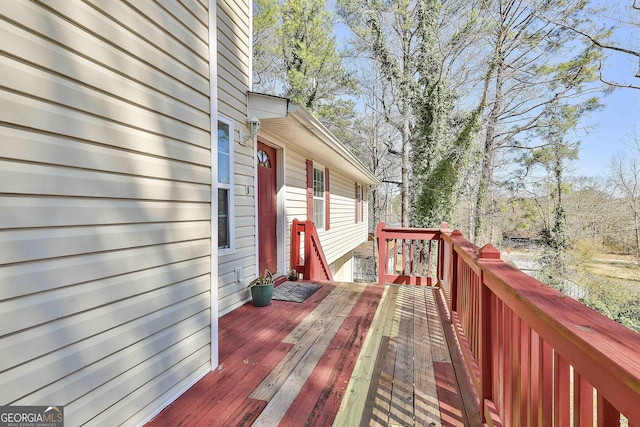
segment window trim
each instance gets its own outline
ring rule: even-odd
[[[366,222],[364,215],[365,213],[364,209],[365,205],[366,195],[366,187],[363,183],[361,186],[360,193],[361,198],[360,199],[360,204],[361,222]]]
[[[356,182],[355,185],[355,222],[356,224],[364,222],[364,186]]]
[[[219,181],[219,177],[216,177],[217,183],[217,189],[228,190],[228,204],[229,208],[228,213],[229,239],[229,247],[218,247],[218,251],[219,255],[227,255],[235,252],[235,223],[234,202],[235,198],[234,189],[234,148],[235,144],[234,121],[231,119],[219,113],[217,117],[218,126],[222,123],[229,126],[229,151],[228,155],[229,167],[229,183],[222,183]],[[218,172],[220,169],[222,165],[218,164]],[[220,147],[219,140],[217,145],[219,150]]]
[[[330,230],[330,209],[331,205],[330,201],[331,197],[330,182],[330,172],[329,168],[325,167],[325,216],[324,220],[325,224],[325,231]]]
[[[314,224],[316,227],[317,231],[325,231],[327,223],[326,222],[326,200],[327,184],[326,169],[323,165],[313,162],[312,165],[312,179],[313,207],[313,214],[311,219],[314,220]],[[315,171],[317,170],[322,173],[322,183],[323,187],[321,196],[315,196]],[[316,213],[322,215],[323,222],[322,226],[318,226],[315,222]],[[322,209],[318,212],[316,212],[315,205],[316,200],[318,201],[322,201]]]

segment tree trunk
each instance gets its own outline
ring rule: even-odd
[[[502,89],[504,68],[502,60],[497,64],[494,100],[492,108],[487,121],[485,137],[484,150],[482,161],[482,165],[476,201],[474,229],[471,237],[474,242],[478,243],[481,237],[484,217],[487,191],[492,179],[496,128],[499,119],[500,109],[502,108],[503,96]]]
[[[640,261],[640,212],[634,208],[633,212],[634,216],[635,237],[636,249],[636,258],[639,263]]]
[[[405,116],[402,129],[402,154],[401,169],[402,191],[401,195],[402,207],[402,227],[409,227],[410,225],[409,221],[410,215],[409,216],[410,202],[409,204],[410,196],[410,185],[409,178],[410,158],[411,136],[411,131],[409,118]]]
[[[495,71],[495,84],[493,105],[487,121],[482,166],[476,201],[474,228],[471,237],[476,244],[481,235],[483,223],[484,208],[487,190],[492,177],[492,173],[496,127],[498,123],[500,111],[502,107],[503,97],[502,89],[505,65],[503,48],[504,40],[504,36],[503,27],[501,26],[498,31],[495,43],[493,55],[493,63],[490,67],[485,82],[485,100],[491,79],[491,73]],[[503,21],[501,25],[504,25],[504,17],[502,17]]]
[[[374,230],[377,230],[377,225],[381,220],[381,210],[383,209],[383,205],[378,201],[378,188],[374,187],[371,192],[371,203],[373,207],[372,217],[373,221]],[[373,151],[372,155],[373,163],[373,172],[375,176],[379,176],[379,172],[378,141],[376,132],[376,128],[371,129],[373,137]],[[378,245],[377,236],[374,235],[373,242],[374,275],[375,273],[377,275],[379,270],[378,259],[379,250]]]

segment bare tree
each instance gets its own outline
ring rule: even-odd
[[[524,135],[532,135],[540,125],[541,121],[555,104],[572,99],[583,101],[589,91],[586,87],[596,79],[594,75],[600,56],[599,49],[592,45],[580,48],[576,40],[577,35],[555,22],[570,19],[580,13],[585,5],[577,2],[570,5],[558,2],[496,0],[484,2],[486,12],[493,20],[487,39],[493,50],[492,63],[494,70],[487,108],[480,174],[476,200],[473,239],[478,242],[482,240],[483,220],[487,213],[486,206],[487,193],[492,183],[497,150],[502,147],[520,149],[525,140]],[[591,108],[598,107],[598,102],[594,97],[591,101]]]
[[[637,148],[637,155],[631,159],[620,152],[612,158],[610,169],[610,176],[614,189],[627,207],[630,214],[633,226],[634,246],[636,257],[640,263],[640,137],[635,133],[633,137],[635,145]]]
[[[458,82],[468,82],[472,67],[465,68],[458,65],[472,41],[476,39],[478,31],[472,31],[478,21],[478,14],[472,14],[474,2],[462,1],[443,2],[434,0],[382,2],[373,0],[358,1],[352,0],[340,0],[338,4],[341,17],[353,32],[359,55],[374,64],[386,81],[385,90],[379,94],[381,110],[388,124],[393,126],[400,141],[398,149],[395,145],[388,147],[388,153],[399,157],[401,168],[402,225],[410,226],[413,190],[411,182],[413,169],[412,152],[419,135],[425,135],[425,128],[434,136],[428,143],[442,144],[441,136],[446,135],[446,130],[451,128],[446,117],[453,108],[453,103],[443,108],[444,102],[458,86]],[[454,74],[461,78],[449,84],[447,78]],[[428,156],[445,150],[430,149]],[[419,181],[416,186],[423,185]]]

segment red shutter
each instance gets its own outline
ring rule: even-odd
[[[364,210],[364,201],[366,198],[366,187],[363,185],[362,184],[361,191],[361,221],[365,222],[364,215],[365,211]]]
[[[313,221],[313,165],[313,161],[307,159],[306,162],[307,184],[306,198],[307,206],[307,220]]]
[[[358,202],[359,204],[358,196],[359,192],[358,191],[358,184],[356,181],[355,186],[355,194],[354,198],[355,202],[355,223],[358,223],[359,218],[358,211]]]
[[[330,230],[330,173],[328,168],[325,168],[325,230]]]

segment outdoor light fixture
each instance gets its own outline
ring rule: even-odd
[[[247,118],[248,132],[250,133],[246,134],[244,128],[240,128],[240,141],[241,145],[246,145],[248,141],[252,141],[258,134],[260,129],[260,120],[254,115],[251,119]]]
[[[249,127],[249,131],[251,139],[252,138],[256,137],[258,135],[260,128],[260,120],[255,116],[251,117],[253,118],[247,120]]]

